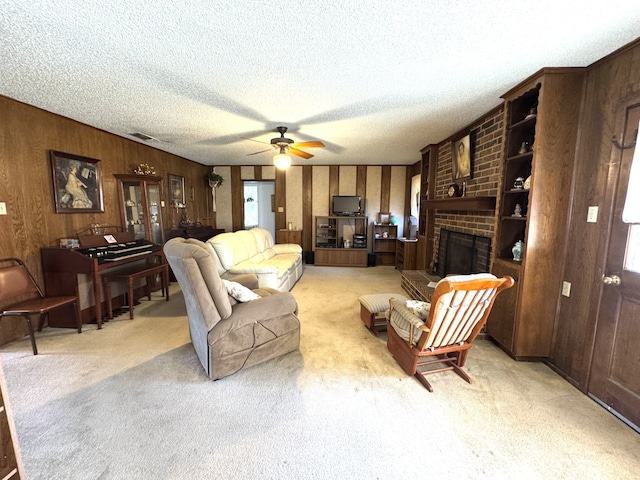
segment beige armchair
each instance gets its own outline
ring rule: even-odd
[[[296,350],[299,346],[300,336],[300,325],[297,315],[297,304],[292,294],[267,287],[259,288],[256,275],[249,274],[230,279],[243,285],[261,297],[244,303],[237,302],[229,293],[216,268],[216,261],[209,245],[196,239],[186,239],[177,237],[170,240],[164,244],[164,253],[184,295],[191,339],[198,357],[210,378],[214,380],[230,375],[238,371]]]
[[[387,347],[403,370],[408,374],[415,376],[430,392],[434,390],[424,375],[449,370],[453,370],[470,384],[472,379],[461,369],[465,363],[468,352],[487,319],[497,295],[503,290],[512,287],[515,281],[511,277],[497,278],[489,273],[446,277],[437,284],[425,321],[417,315],[401,300],[390,298],[390,309],[388,319]]]

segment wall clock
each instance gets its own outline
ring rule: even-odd
[[[448,187],[447,193],[448,197],[459,197],[460,195],[460,189],[459,187],[455,182]]]

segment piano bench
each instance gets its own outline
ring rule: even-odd
[[[169,277],[168,264],[164,263],[163,264],[151,266],[145,265],[134,265],[112,272],[107,271],[101,275],[103,281],[104,293],[107,304],[107,314],[109,319],[113,319],[113,314],[111,293],[110,282],[117,281],[126,281],[128,288],[128,304],[130,320],[134,318],[134,301],[133,297],[134,287],[134,282],[140,278],[146,278],[146,293],[149,300],[151,300],[151,294],[149,278],[159,273],[161,277],[162,294],[166,297],[166,301],[169,301]]]

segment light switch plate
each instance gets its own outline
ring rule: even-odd
[[[569,297],[570,295],[571,283],[566,281],[563,281],[562,288],[562,295],[566,297]]]
[[[283,213],[284,211],[284,207],[278,207],[278,211],[279,213]]]
[[[0,202],[0,215],[7,215],[6,203],[4,202]]]
[[[590,223],[597,223],[598,213],[598,206],[589,206],[588,209],[587,222]]]

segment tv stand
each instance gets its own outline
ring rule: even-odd
[[[314,264],[324,266],[357,266],[366,267],[368,263],[367,232],[368,226],[368,217],[364,216],[316,216],[315,221]]]

